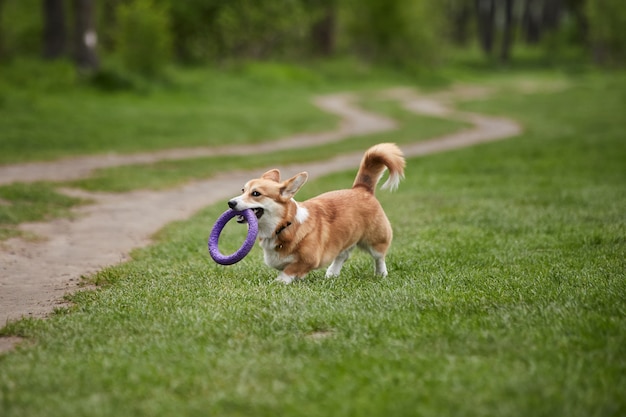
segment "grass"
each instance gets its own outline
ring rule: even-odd
[[[295,132],[319,131],[333,127],[337,121],[335,117],[315,110],[310,102],[311,88],[294,83],[288,88],[276,88],[275,84],[259,82],[258,78],[233,76],[219,71],[203,70],[176,72],[172,74],[172,84],[168,87],[155,87],[146,91],[121,91],[105,94],[94,88],[87,88],[74,78],[73,70],[69,65],[57,64],[44,66],[16,65],[0,72],[1,111],[3,116],[0,120],[0,164],[57,158],[66,156],[115,152],[127,153],[177,147],[206,146],[223,144],[251,143],[282,137]],[[33,86],[33,79],[42,79]]]
[[[112,415],[325,415],[608,416],[625,414],[626,379],[626,217],[626,148],[623,139],[624,80],[623,76],[588,77],[564,92],[532,95],[507,94],[490,100],[464,104],[469,109],[506,114],[523,122],[527,131],[516,139],[408,161],[407,178],[395,194],[378,194],[393,224],[396,238],[388,259],[390,275],[386,280],[373,277],[370,259],[360,253],[348,262],[340,278],[325,280],[321,271],[290,287],[272,283],[275,273],[263,266],[258,247],[244,261],[227,268],[214,265],[206,253],[206,235],[223,204],[210,207],[188,221],[172,224],[159,233],[159,243],[134,253],[134,261],[102,271],[93,278],[103,288],[72,296],[76,306],[45,321],[27,320],[9,324],[2,332],[30,337],[34,342],[0,358],[0,404],[3,416]],[[352,183],[354,171],[312,180],[302,191],[299,199]]]
[[[416,77],[388,70],[365,67],[354,62],[300,66],[271,63],[257,63],[241,64],[229,71],[208,68],[192,69],[172,69],[164,82],[143,85],[137,88],[102,91],[97,81],[91,84],[78,78],[71,63],[63,62],[42,64],[38,61],[20,60],[0,68],[0,159],[0,164],[56,159],[63,157],[87,154],[128,153],[170,148],[255,143],[282,138],[294,133],[325,131],[336,127],[337,118],[316,109],[311,102],[311,95],[342,90],[366,90],[383,86],[416,83]]]
[[[86,203],[81,199],[71,197],[58,193],[50,183],[39,182],[30,184],[17,183],[4,186],[0,186],[0,241],[21,234],[16,228],[19,223],[45,220],[57,217],[71,217],[70,209],[76,205]]]
[[[70,182],[67,185],[93,191],[103,191],[122,192],[145,188],[158,189],[176,186],[189,180],[207,178],[218,173],[238,169],[244,166],[248,168],[261,168],[283,163],[300,163],[326,159],[339,154],[362,149],[390,139],[399,144],[429,139],[464,128],[467,124],[460,122],[416,115],[400,108],[399,104],[369,99],[363,106],[371,111],[391,117],[399,123],[399,129],[390,132],[348,138],[339,142],[299,149],[254,155],[254,157],[247,156],[226,156],[195,158],[181,160],[163,161],[146,165],[132,165],[101,169],[88,178]]]
[[[336,117],[316,110],[310,102],[312,95],[340,89],[369,91],[393,80],[410,83],[415,80],[376,69],[358,68],[353,64],[340,64],[337,69],[327,63],[316,70],[270,63],[253,63],[242,65],[230,72],[207,69],[171,71],[168,84],[148,84],[138,89],[103,92],[77,78],[72,67],[66,63],[43,64],[31,61],[19,61],[0,69],[0,109],[5,117],[0,118],[0,164],[52,159],[88,153],[123,153],[180,147],[251,143],[282,138],[290,134],[335,129],[337,122]],[[175,186],[193,179],[207,178],[218,172],[252,164],[259,167],[283,161],[302,162],[326,158],[340,152],[361,149],[366,145],[379,142],[385,135],[370,135],[328,146],[257,156],[251,162],[249,157],[198,158],[135,166],[125,166],[99,170],[89,178],[62,184],[89,190],[121,192],[144,188],[158,189]],[[69,215],[69,208],[82,202],[54,192],[54,183],[0,185],[0,240],[24,234],[16,227],[21,222],[43,220]],[[396,106],[366,96],[363,106],[396,118],[403,128],[395,132],[394,141],[401,142],[430,137],[459,128],[461,123],[410,115]],[[63,210],[59,210],[56,202],[63,200]],[[13,194],[18,187],[21,195]]]

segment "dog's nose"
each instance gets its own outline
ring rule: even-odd
[[[232,200],[228,202],[228,206],[232,209],[236,209],[235,208],[237,205],[237,201]]]

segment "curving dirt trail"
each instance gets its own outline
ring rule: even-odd
[[[205,180],[191,182],[181,187],[162,191],[141,190],[118,194],[63,190],[67,194],[90,197],[95,203],[77,208],[73,219],[58,219],[50,222],[24,224],[19,227],[42,238],[34,242],[16,238],[0,243],[0,325],[24,317],[44,317],[63,301],[64,294],[77,290],[81,277],[129,259],[128,255],[132,249],[150,244],[152,235],[166,224],[189,217],[202,208],[236,194],[243,183],[264,169],[228,173]],[[337,128],[327,132],[298,135],[267,143],[233,147],[175,149],[156,152],[129,155],[88,156],[43,163],[32,163],[0,167],[0,184],[42,180],[69,180],[89,176],[94,169],[127,164],[146,164],[160,160],[232,154],[243,155],[292,148],[301,148],[341,140],[347,137],[389,131],[398,128],[394,120],[357,108],[358,96],[351,94],[334,94],[315,98],[313,103],[323,110],[339,116],[340,122]],[[452,107],[456,100],[482,97],[488,94],[489,90],[466,87],[457,87],[439,94],[423,95],[411,89],[403,88],[381,91],[379,97],[398,101],[408,110],[415,113],[469,122],[472,127],[451,134],[400,146],[408,158],[516,136],[522,132],[520,125],[509,119],[459,111]],[[288,173],[306,169],[313,178],[329,173],[358,167],[363,151],[340,155],[325,161],[278,167]],[[0,338],[0,351],[10,349],[18,338]]]
[[[397,127],[396,122],[386,117],[362,110],[351,103],[357,100],[356,95],[345,93],[317,97],[312,100],[317,107],[340,118],[340,125],[332,131],[308,134],[301,134],[273,141],[250,145],[169,149],[144,153],[95,155],[66,158],[50,162],[38,162],[0,166],[0,185],[15,182],[52,181],[68,181],[88,177],[95,169],[127,165],[151,164],[158,161],[226,155],[247,155],[323,144],[343,139],[347,137],[370,134],[392,130]]]

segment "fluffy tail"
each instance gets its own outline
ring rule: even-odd
[[[375,193],[376,186],[380,179],[385,169],[389,169],[389,177],[382,187],[384,189],[390,189],[391,191],[396,190],[400,181],[404,176],[404,172],[405,162],[402,151],[393,143],[383,143],[374,146],[367,150],[362,159],[353,187],[363,187],[373,194]]]

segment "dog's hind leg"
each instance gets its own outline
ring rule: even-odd
[[[374,256],[375,264],[375,273],[385,278],[388,274],[384,255],[376,254],[372,253],[373,258]]]
[[[360,243],[359,247],[369,253],[373,257],[375,264],[375,273],[385,278],[388,274],[385,259],[385,252],[382,252],[373,247],[369,245],[364,243]],[[379,245],[379,249],[384,249],[385,251],[389,244]]]
[[[355,246],[353,246],[339,253],[328,268],[325,275],[327,278],[332,277],[338,276],[340,274],[342,267],[344,263],[349,257],[351,253]]]

